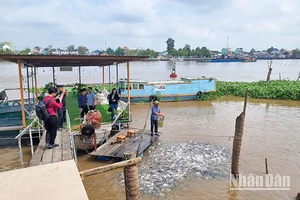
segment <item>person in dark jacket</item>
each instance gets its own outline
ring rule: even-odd
[[[81,93],[78,97],[78,105],[81,117],[82,119],[83,117],[85,116],[83,115],[88,113],[88,108],[87,103],[88,101],[86,93],[86,89],[84,88],[80,90],[80,94]]]
[[[111,108],[111,116],[113,120],[115,116],[114,111],[118,109],[118,103],[119,99],[120,99],[118,94],[116,88],[113,88],[111,94],[109,96],[109,104]]]
[[[63,124],[66,114],[66,99],[68,95],[68,94],[67,90],[64,90],[64,86],[62,85],[57,85],[57,89],[58,91],[57,95],[58,97],[65,91],[64,95],[62,99],[62,103],[63,105],[62,109],[57,109],[58,117],[57,129],[60,130],[63,128]],[[58,101],[57,103],[59,103]]]

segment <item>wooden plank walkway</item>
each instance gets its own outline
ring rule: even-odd
[[[57,136],[55,142],[55,143],[59,144],[59,146],[55,148],[51,149],[45,149],[45,141],[46,133],[44,133],[40,141],[38,146],[35,151],[29,163],[29,167],[45,164],[53,163],[62,161],[71,160],[73,159],[72,154],[70,139],[69,133],[65,130],[61,130],[63,131],[57,131]]]
[[[18,199],[27,200],[57,200],[55,199],[64,200],[88,200],[88,197],[81,179],[76,165],[74,160],[68,160],[70,161],[65,161],[31,167],[20,169],[3,172],[0,173],[0,195],[0,199],[7,200],[14,200]]]
[[[127,137],[126,138],[126,142],[119,143],[115,143],[119,135],[124,135],[126,136],[128,130],[123,130],[112,137],[104,144],[97,148],[97,150],[90,153],[90,155],[98,157],[105,156],[103,157],[108,157],[124,159],[124,153],[128,151],[137,151],[138,147],[143,131],[142,129],[129,129],[131,130],[135,130],[136,132],[136,136],[135,138],[131,138]],[[151,136],[151,132],[147,130],[145,134],[144,134],[139,153],[140,154],[143,152],[150,146],[158,140],[159,136]]]

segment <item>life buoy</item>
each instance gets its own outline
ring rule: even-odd
[[[150,103],[151,101],[155,102],[154,101],[158,100],[157,96],[155,95],[150,95],[149,98]]]
[[[200,91],[198,91],[196,95],[198,97],[200,97],[203,93]]]
[[[20,106],[21,105],[19,101],[15,101],[13,104],[13,106]]]

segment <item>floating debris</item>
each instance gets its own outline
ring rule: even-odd
[[[208,143],[198,142],[175,142],[177,143],[163,144],[159,144],[149,149],[149,155],[144,157],[145,160],[139,170],[140,191],[145,194],[160,195],[165,191],[169,191],[176,186],[181,185],[183,180],[189,179],[197,176],[205,179],[209,179],[219,177],[223,177],[229,174],[231,152],[228,148]],[[123,175],[119,177],[123,179]]]

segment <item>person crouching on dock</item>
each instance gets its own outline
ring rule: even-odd
[[[152,105],[151,121],[151,136],[153,136],[153,129],[154,127],[155,135],[159,136],[158,131],[158,121],[159,117],[164,117],[160,112],[159,101],[156,100],[154,103],[153,107]]]

